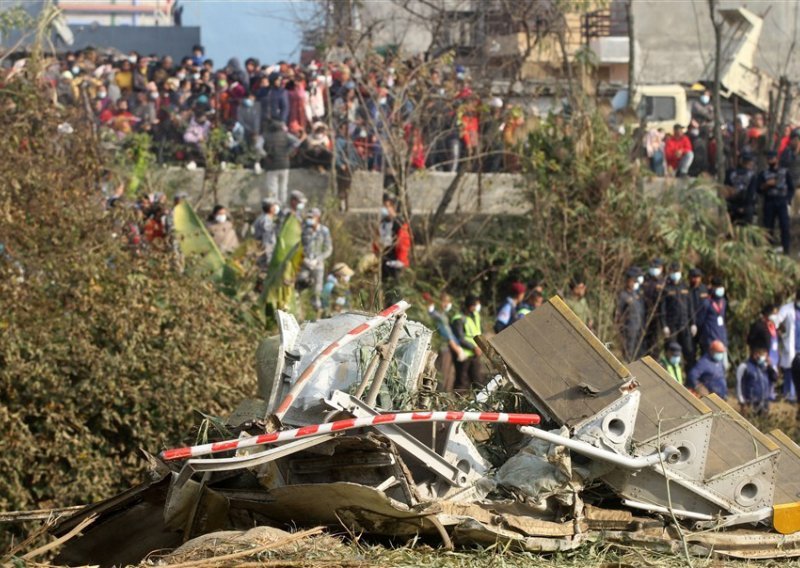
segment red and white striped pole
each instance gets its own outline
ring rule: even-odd
[[[400,301],[349,331],[337,340],[327,346],[304,370],[292,386],[290,390],[278,407],[274,414],[278,420],[282,420],[288,410],[292,405],[309,380],[320,366],[341,348],[347,345],[368,331],[374,329],[392,317],[405,312],[411,305],[405,301]]]
[[[210,454],[256,446],[288,441],[358,428],[391,424],[403,424],[419,422],[481,422],[504,423],[519,425],[539,425],[541,416],[534,414],[496,413],[488,412],[432,411],[434,412],[423,412],[393,413],[357,418],[345,419],[327,423],[306,426],[299,428],[249,437],[194,446],[164,450],[160,455],[163,460],[168,461],[185,459]]]

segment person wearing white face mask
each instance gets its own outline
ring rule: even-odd
[[[741,408],[746,415],[764,416],[769,412],[770,391],[771,384],[770,375],[771,367],[769,366],[767,350],[762,348],[751,348],[751,355],[747,362],[741,378],[741,387],[740,400]]]
[[[688,359],[693,351],[692,339],[690,327],[689,312],[689,289],[682,280],[681,268],[678,263],[672,262],[669,267],[667,280],[662,295],[660,306],[660,319],[664,336],[666,342],[674,342],[680,345],[684,358]]]
[[[692,103],[691,111],[692,119],[701,124],[713,122],[714,118],[714,108],[712,102],[711,91],[706,90],[699,98]]]
[[[624,359],[629,362],[639,359],[642,354],[642,335],[644,323],[644,303],[640,293],[639,277],[641,276],[641,268],[633,266],[626,273],[625,287],[618,295],[615,321],[621,333]]]
[[[682,359],[681,355],[682,351],[682,347],[676,342],[670,342],[667,347],[663,357],[658,361],[661,365],[675,381],[682,385],[684,381],[682,366]]]
[[[704,395],[710,393],[716,394],[725,401],[727,397],[727,384],[725,375],[726,347],[720,340],[715,340],[710,343],[708,350],[687,375],[686,387],[697,394]]]
[[[262,202],[262,213],[255,221],[252,226],[252,234],[254,239],[259,242],[262,248],[262,252],[257,259],[257,265],[262,271],[266,270],[270,263],[277,240],[278,224],[278,217],[280,210],[278,203],[271,199],[264,199]]]
[[[727,323],[727,307],[726,292],[721,277],[716,276],[712,278],[712,289],[710,297],[705,300],[697,314],[696,321],[700,346],[703,353],[708,353],[710,344],[716,340],[720,341],[727,349],[728,342]]]
[[[212,238],[223,254],[231,254],[239,245],[239,241],[233,224],[229,219],[227,210],[224,206],[217,204],[213,209],[208,218],[206,226]]]
[[[312,290],[311,306],[319,312],[322,307],[321,298],[324,282],[325,261],[333,254],[333,248],[331,235],[327,226],[321,224],[321,211],[317,208],[312,208],[305,220],[302,232],[303,258],[301,270],[298,277],[299,281],[308,283]]]
[[[464,359],[456,361],[456,378],[455,391],[468,391],[472,386],[480,383],[481,375],[481,369],[479,357],[483,354],[475,339],[482,332],[480,312],[481,306],[479,297],[469,295],[465,300],[462,312],[458,313],[451,319],[450,324],[457,341],[463,352]]]
[[[642,352],[656,358],[661,350],[661,343],[659,339],[662,327],[660,324],[661,304],[665,280],[663,275],[664,263],[662,259],[656,258],[651,261],[641,292],[644,301],[645,313],[645,332]]]

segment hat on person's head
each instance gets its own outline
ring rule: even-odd
[[[270,207],[278,202],[277,201],[277,200],[273,198],[268,197],[263,199],[262,199],[261,203],[262,207]]]
[[[673,341],[669,343],[667,347],[667,351],[671,353],[681,353],[682,349],[680,345],[676,342]]]
[[[635,279],[642,275],[642,273],[641,269],[637,266],[633,266],[629,268],[628,268],[625,273],[626,278],[631,279]]]
[[[680,271],[680,264],[674,261],[669,264],[669,271],[672,272],[676,272]]]
[[[723,286],[723,281],[722,277],[718,276],[714,276],[713,278],[712,276],[711,282],[712,286]]]
[[[521,282],[515,281],[510,284],[509,288],[512,296],[523,295],[526,291],[526,286]]]
[[[332,268],[332,273],[339,275],[343,277],[350,277],[354,275],[354,271],[344,262],[340,262],[335,264]],[[427,301],[433,301],[432,300],[425,300]],[[430,294],[427,295],[430,296]]]
[[[747,151],[746,151],[741,154],[740,159],[744,162],[748,161],[752,161],[754,160],[754,156],[751,152]]]
[[[709,351],[715,353],[725,353],[726,349],[725,345],[719,340],[715,340],[711,342],[709,347]]]
[[[498,109],[503,107],[503,100],[498,97],[494,97],[489,100],[488,105],[491,109],[492,108]]]
[[[775,158],[778,156],[777,152],[774,150],[766,150],[764,154],[766,159],[770,159]]]
[[[321,217],[322,213],[320,209],[315,207],[316,208],[311,208],[308,212],[308,216],[311,217]]]
[[[479,303],[480,303],[480,299],[476,296],[471,294],[467,295],[464,302],[464,306],[467,307],[473,306]]]
[[[428,303],[432,303],[434,301],[433,297],[430,293],[426,291],[421,294],[422,299],[426,302]],[[333,272],[335,273],[336,272],[335,267],[334,268]]]
[[[292,199],[296,200],[300,202],[305,202],[306,200],[304,193],[298,190],[292,190],[289,196],[290,200]]]
[[[184,191],[182,191],[175,194],[173,199],[176,201],[179,200],[183,200],[188,198],[189,194]]]
[[[658,258],[654,258],[651,262],[651,266],[654,267],[660,267],[664,265],[664,263],[663,259],[656,257]]]
[[[691,268],[688,274],[690,278],[698,277],[702,277],[703,273],[701,269],[697,268]]]

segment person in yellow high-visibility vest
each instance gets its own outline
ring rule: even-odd
[[[455,391],[469,390],[472,386],[481,383],[481,370],[479,357],[483,354],[481,350],[475,342],[475,338],[482,333],[480,313],[481,307],[480,300],[475,296],[468,296],[464,303],[462,311],[456,314],[451,320],[451,327],[458,343],[461,347],[465,356],[463,360],[456,362],[456,378]]]

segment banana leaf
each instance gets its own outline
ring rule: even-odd
[[[284,311],[295,312],[296,308],[296,301],[294,291],[295,282],[302,261],[303,253],[301,237],[302,233],[302,226],[298,218],[294,215],[289,215],[284,220],[277,238],[276,244],[263,286],[261,304],[265,307],[268,318],[273,318],[275,311],[279,309]]]
[[[236,293],[237,286],[243,273],[242,269],[235,263],[226,259],[219,249],[200,218],[188,203],[184,201],[175,207],[173,212],[175,236],[182,254],[186,260],[186,270],[216,282],[224,292],[232,295]]]

